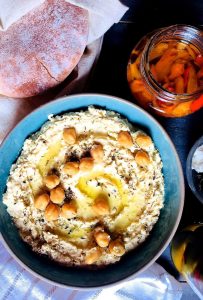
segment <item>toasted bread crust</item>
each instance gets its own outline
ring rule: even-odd
[[[70,73],[77,64],[83,52],[87,42],[88,32],[88,11],[69,3],[64,0],[46,0],[43,4],[31,11],[19,20],[10,26],[6,32],[0,32],[0,94],[12,97],[29,97],[42,93],[63,81]]]

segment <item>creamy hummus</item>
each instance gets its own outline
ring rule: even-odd
[[[92,263],[98,265],[104,265],[117,262],[124,253],[135,248],[146,239],[155,223],[157,222],[164,199],[164,184],[162,172],[162,164],[159,154],[150,138],[146,142],[142,142],[142,138],[147,136],[144,132],[134,127],[118,114],[111,111],[102,110],[89,107],[87,111],[70,113],[57,116],[49,116],[49,120],[41,129],[26,140],[21,153],[16,163],[12,166],[3,200],[7,207],[8,212],[12,217],[23,239],[38,253],[47,255],[56,261],[70,265],[83,265]],[[51,174],[55,174],[60,180],[59,186],[65,191],[65,198],[57,206],[58,217],[54,220],[50,220],[45,217],[45,211],[36,207],[36,197],[44,193],[51,193],[50,189],[45,185],[44,179]],[[83,157],[91,157],[91,149],[100,144],[104,152],[102,160],[93,160],[93,166],[88,170],[80,169],[80,163]],[[102,195],[106,198],[108,206],[108,212],[103,214],[93,209],[96,199]],[[109,240],[106,246],[100,247],[95,239],[95,229],[101,228],[108,236]],[[74,128],[77,135],[76,141],[71,144],[64,140],[63,133],[66,128]],[[61,213],[64,203],[73,203],[76,209],[73,216],[65,217]],[[76,162],[79,167],[78,171],[71,175],[64,172],[64,165],[68,162]],[[120,242],[124,250],[120,255],[111,249],[110,243],[115,240]],[[120,132],[128,132],[132,140],[127,146],[118,137]],[[139,154],[144,152],[147,162],[141,158],[141,163],[137,159]],[[86,260],[96,251],[98,252],[94,259]]]

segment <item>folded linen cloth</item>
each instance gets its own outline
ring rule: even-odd
[[[182,296],[182,289],[181,284],[170,275],[159,265],[155,263],[145,271],[139,275],[125,282],[109,288],[84,291],[58,287],[36,277],[26,270],[17,262],[9,254],[1,242],[0,243],[0,300],[55,300],[105,300],[139,300],[180,300]]]
[[[115,23],[117,23],[128,9],[127,7],[122,4],[119,0],[110,0],[106,1],[100,0],[64,0],[66,1],[83,8],[89,10],[89,31],[88,44],[91,43],[100,37]],[[0,0],[0,30],[6,30],[9,26],[15,22],[31,10],[43,3],[46,0]]]

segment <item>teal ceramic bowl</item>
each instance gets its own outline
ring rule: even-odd
[[[133,104],[116,97],[96,94],[80,94],[82,95],[69,96],[50,103],[41,107],[30,114],[19,123],[6,138],[0,148],[0,228],[3,242],[12,255],[26,268],[35,274],[53,283],[63,286],[84,289],[96,288],[115,284],[136,275],[151,265],[161,254],[170,242],[176,230],[180,220],[183,208],[184,198],[184,181],[180,162],[174,146],[165,131],[153,117],[140,108]],[[151,135],[160,154],[163,162],[163,169],[165,185],[165,203],[164,207],[161,211],[160,217],[149,236],[143,244],[133,251],[123,256],[121,260],[117,263],[98,270],[93,270],[81,269],[70,267],[64,267],[57,264],[34,253],[27,244],[22,241],[16,228],[6,210],[6,206],[2,202],[2,195],[6,189],[6,183],[11,166],[16,160],[19,155],[25,140],[29,135],[37,131],[47,120],[48,115],[52,114],[56,115],[70,111],[74,111],[83,109],[90,105],[93,105],[118,112],[132,123],[141,128]]]

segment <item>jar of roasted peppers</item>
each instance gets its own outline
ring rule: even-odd
[[[188,115],[198,110],[203,107],[203,32],[197,28],[186,25],[174,25],[156,31],[149,34],[140,40],[133,50],[130,57],[127,68],[127,77],[130,88],[133,95],[140,105],[147,109],[166,117],[180,117]]]

